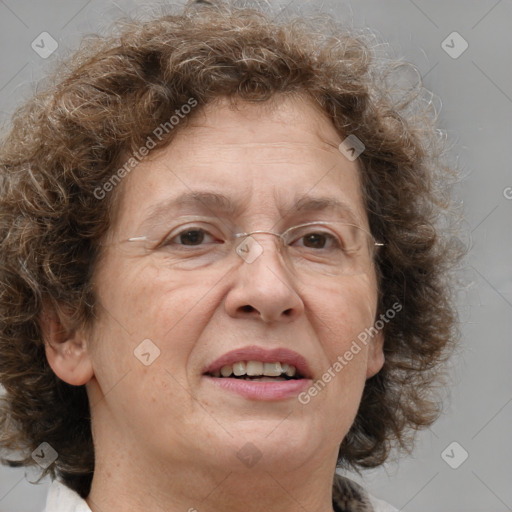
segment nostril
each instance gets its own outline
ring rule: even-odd
[[[250,312],[256,310],[250,305],[246,305],[239,308],[244,312]]]

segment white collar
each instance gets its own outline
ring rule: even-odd
[[[81,498],[79,494],[69,488],[61,482],[55,479],[50,486],[47,497],[45,512],[91,512],[91,510],[84,499]]]

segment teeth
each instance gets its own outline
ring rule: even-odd
[[[232,373],[232,366],[230,365],[226,365],[221,368],[220,373],[222,376],[223,377],[229,377]]]
[[[238,362],[233,365],[233,372],[235,376],[241,376],[246,374],[246,366],[245,362]]]
[[[263,375],[267,376],[271,376],[275,377],[279,376],[283,373],[281,365],[278,361],[274,363],[264,363],[263,368]]]
[[[295,376],[296,372],[296,369],[292,364],[285,372],[287,376],[291,377]]]
[[[213,377],[229,377],[233,374],[238,377],[244,375],[255,377],[259,376],[274,377],[279,377],[285,373],[288,377],[294,377],[296,374],[296,369],[293,365],[277,362],[270,363],[258,361],[249,361],[247,362],[241,361],[235,363],[232,365],[226,365],[213,373]]]
[[[246,375],[251,376],[259,376],[263,374],[264,365],[262,362],[256,361],[248,361],[246,365]]]

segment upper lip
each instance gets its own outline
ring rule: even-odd
[[[305,358],[301,355],[291,350],[284,348],[267,349],[256,346],[250,346],[233,350],[223,355],[214,361],[205,368],[203,374],[212,373],[226,365],[231,365],[240,361],[258,361],[271,363],[276,362],[284,363],[295,366],[299,375],[305,378],[311,378],[311,372],[308,364]]]

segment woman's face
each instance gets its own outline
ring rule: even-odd
[[[149,156],[125,178],[118,215],[94,279],[100,306],[94,333],[87,346],[95,377],[87,384],[96,443],[135,458],[142,467],[155,463],[228,468],[239,471],[286,467],[290,471],[309,464],[335,463],[338,447],[355,418],[366,379],[382,368],[382,337],[377,335],[336,372],[332,365],[352,347],[359,334],[374,324],[377,299],[376,276],[371,266],[363,273],[345,275],[295,271],[279,253],[278,238],[267,234],[253,235],[258,244],[251,260],[234,254],[225,258],[226,264],[211,261],[201,247],[219,249],[217,232],[204,236],[196,232],[172,238],[174,246],[153,250],[175,227],[192,225],[184,217],[202,216],[200,227],[227,228],[236,231],[264,230],[282,232],[291,226],[316,220],[349,219],[368,229],[357,165],[337,150],[341,140],[328,119],[304,99],[284,99],[271,109],[268,104],[240,103],[234,111],[225,100],[207,107],[165,148]],[[303,361],[302,373],[310,379],[264,381],[214,377],[204,372],[227,362],[255,360],[256,365],[273,358],[284,363]],[[341,210],[319,209],[319,203],[309,202],[309,208],[291,209],[297,199],[334,199],[345,205]],[[234,205],[232,210],[204,195],[194,202],[190,193],[222,194]],[[321,379],[324,383],[316,394],[307,392],[312,383]],[[181,250],[200,251],[197,261],[186,255]],[[235,350],[241,352],[223,361],[218,359]],[[330,369],[331,379],[321,377]],[[190,199],[178,201],[186,193]]]

